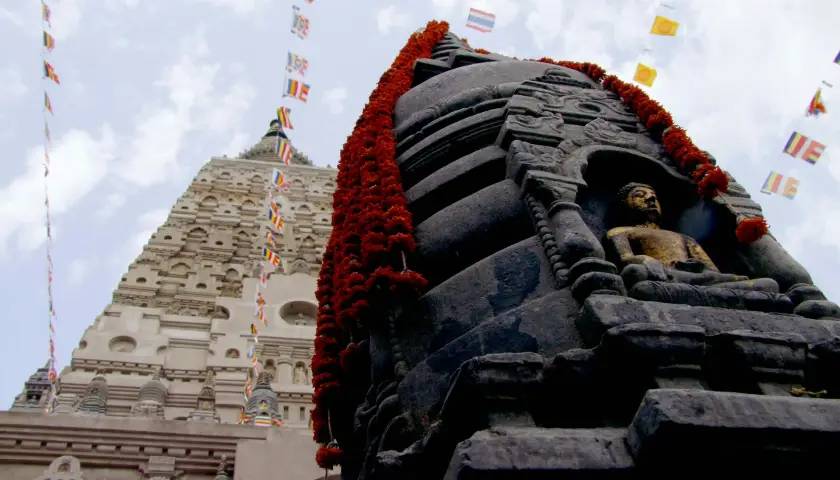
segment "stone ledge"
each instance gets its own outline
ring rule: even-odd
[[[503,428],[478,431],[470,438],[458,444],[452,456],[445,480],[461,480],[485,478],[500,480],[530,478],[592,478],[600,472],[615,474],[629,473],[634,467],[634,462],[625,445],[626,430],[608,428],[584,429]]]
[[[627,444],[640,468],[655,466],[657,469],[697,463],[702,458],[705,465],[718,467],[736,462],[741,465],[759,465],[763,468],[786,467],[798,467],[803,472],[834,464],[840,445],[840,400],[830,400],[765,396],[736,393],[672,389],[648,390],[628,431]]]

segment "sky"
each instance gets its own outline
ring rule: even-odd
[[[311,85],[308,103],[290,103],[295,129],[288,133],[293,143],[319,166],[336,165],[340,149],[375,84],[408,37],[430,19],[448,20],[454,33],[468,38],[470,45],[521,58],[543,57],[594,62],[629,81],[639,60],[658,69],[658,78],[648,94],[663,103],[699,146],[708,151],[762,204],[773,235],[806,267],[829,298],[840,300],[840,77],[840,65],[832,63],[840,48],[840,2],[833,0],[620,0],[334,0],[296,1],[311,21],[310,37],[302,41],[289,33],[293,0],[49,0],[56,47],[49,57],[61,79],[61,86],[47,85],[55,114],[49,118],[52,140],[50,191],[53,218],[57,355],[59,369],[66,365],[83,332],[105,308],[120,277],[201,166],[213,156],[235,155],[259,140],[281,100],[287,50],[305,56],[311,64],[304,80]],[[27,377],[47,359],[47,301],[42,169],[43,94],[40,4],[34,1],[0,0],[0,144],[0,301],[4,307],[0,343],[0,409],[9,406]],[[815,166],[781,153],[794,129],[828,146]],[[798,178],[801,183],[795,200],[759,193],[770,169]],[[497,14],[495,29],[488,34],[464,28],[470,6]],[[657,13],[681,22],[677,37],[653,37],[647,33]],[[805,118],[804,109],[822,81],[828,113],[818,118]]]

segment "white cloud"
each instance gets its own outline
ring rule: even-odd
[[[169,214],[169,210],[165,208],[159,208],[147,212],[139,216],[137,223],[141,230],[135,234],[131,243],[136,250],[142,250],[142,248],[149,240],[152,234],[156,232],[158,228],[165,222]]]
[[[129,144],[127,158],[119,170],[119,175],[126,180],[140,186],[149,186],[159,184],[177,176],[180,156],[185,137],[196,130],[205,129],[213,133],[228,133],[238,125],[256,97],[256,89],[250,84],[241,80],[233,82],[227,90],[221,91],[215,89],[220,69],[220,64],[203,62],[200,58],[209,52],[204,36],[203,29],[199,28],[196,32],[182,39],[181,43],[183,52],[178,62],[166,68],[161,79],[155,84],[166,89],[169,103],[143,112],[137,118],[136,129]]]
[[[24,82],[20,70],[13,66],[8,66],[0,70],[0,104],[18,99],[27,93],[29,89]]]
[[[249,145],[253,135],[247,133],[242,131],[237,131],[232,137],[231,141],[229,142],[227,146],[221,149],[220,153],[230,157],[234,157],[243,151]]]
[[[250,84],[243,82],[238,82],[231,86],[230,90],[207,111],[202,117],[202,125],[213,132],[224,133],[228,133],[235,128],[239,124],[241,119],[251,106],[257,95],[256,89]]]
[[[380,33],[384,35],[388,34],[393,28],[401,29],[409,25],[410,19],[409,15],[403,9],[393,5],[388,5],[378,11],[376,15],[377,27]]]
[[[106,219],[110,217],[120,209],[126,202],[126,196],[120,193],[110,193],[102,202],[100,208],[93,214],[100,219]]]
[[[236,13],[242,15],[249,14],[268,5],[270,1],[266,0],[196,0],[200,3],[208,3],[217,7],[230,8]]]
[[[20,27],[24,25],[24,23],[19,14],[16,13],[6,8],[0,7],[0,19],[6,20],[16,26]]]
[[[62,0],[59,2],[54,2],[50,3],[51,15],[51,23],[52,27],[51,32],[57,40],[63,40],[68,38],[74,34],[78,29],[82,18],[82,6],[83,0]]]
[[[99,138],[94,138],[90,133],[80,130],[70,130],[57,140],[51,154],[51,166],[49,184],[53,224],[97,186],[106,175],[113,158],[116,144],[114,136],[109,126],[105,125],[100,129]],[[43,147],[33,147],[28,152],[25,171],[0,188],[0,223],[4,226],[0,233],[0,252],[6,252],[10,240],[17,238],[17,245],[24,250],[37,249],[45,238],[43,223],[44,213]]]
[[[346,87],[342,86],[332,88],[324,92],[322,99],[322,103],[326,104],[331,114],[336,115],[341,114],[344,110],[344,104],[348,94]]]
[[[89,259],[76,258],[71,261],[69,265],[67,279],[69,285],[74,286],[80,285],[88,276],[92,268],[92,263]]]

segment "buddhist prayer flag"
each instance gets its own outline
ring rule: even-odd
[[[814,165],[825,150],[826,146],[797,132],[793,132],[790,137],[784,149],[784,152],[795,158],[798,157]]]
[[[300,8],[296,6],[293,6],[293,20],[291,30],[292,33],[303,39],[307,38],[309,31],[310,23],[309,19],[300,13]]]
[[[268,282],[268,272],[262,271],[260,275],[260,286],[262,287],[266,287]]]
[[[266,235],[266,244],[270,246],[271,247],[276,247],[276,241],[274,233],[272,230],[267,230]]]
[[[55,44],[54,36],[53,38],[47,31],[43,31],[43,43],[45,48],[50,51],[54,48]]]
[[[834,60],[834,63],[839,64],[840,64],[840,53],[839,51]]]
[[[495,21],[495,15],[491,13],[482,11],[474,8],[470,8],[467,21],[466,26],[485,33],[492,31]]]
[[[291,161],[293,150],[290,142],[286,139],[279,139],[278,144],[278,156],[280,157],[284,164],[289,165]]]
[[[44,61],[44,75],[52,80],[57,84],[60,84],[60,80],[54,69],[52,65],[46,61]]]
[[[258,331],[256,325],[252,323],[250,325],[250,333],[255,336],[259,335],[258,334]]]
[[[53,114],[53,111],[50,99],[47,93],[48,92],[44,92],[44,106],[47,111],[51,114]]]
[[[766,180],[761,190],[761,192],[766,194],[779,193],[787,198],[792,199],[796,196],[799,184],[799,180],[793,177],[789,177],[785,178],[784,175],[774,171],[771,171]],[[778,191],[783,184],[781,193]]]
[[[310,88],[309,84],[304,83],[295,79],[287,78],[286,81],[286,87],[283,96],[293,97],[307,103]]]
[[[276,229],[281,230],[285,224],[283,217],[278,214],[279,213],[270,207],[268,210],[268,217],[271,223]]]
[[[50,9],[46,3],[42,0],[42,20],[51,26],[50,19],[51,13]]]
[[[768,194],[773,193],[777,193],[783,179],[783,175],[771,170],[769,174],[762,187],[761,192]]]
[[[817,92],[815,93],[808,106],[806,113],[806,115],[811,116],[819,116],[820,113],[826,113],[826,109],[821,97],[821,88],[818,88]]]
[[[634,81],[640,83],[649,87],[652,87],[657,75],[657,71],[653,68],[640,63],[637,66],[636,71],[634,75]]]
[[[285,178],[282,172],[278,169],[273,169],[272,180],[273,185],[278,188],[283,186],[285,183]]]
[[[263,249],[263,257],[271,264],[276,267],[280,265],[280,256],[275,253],[271,250],[265,247]]]
[[[792,177],[788,177],[785,182],[785,184],[782,193],[783,196],[789,199],[793,199],[797,193],[798,187],[800,183],[798,179]]]
[[[663,16],[656,16],[650,31],[650,34],[668,36],[675,36],[680,23],[678,22]]]
[[[302,76],[305,75],[308,68],[308,60],[300,55],[295,54],[291,52],[287,52],[287,64],[286,69],[288,73],[297,73]]]
[[[292,129],[294,128],[291,122],[290,118],[290,114],[291,110],[286,107],[279,107],[277,110],[277,116],[278,120],[284,129]]]

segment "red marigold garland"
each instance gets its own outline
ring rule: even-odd
[[[344,454],[333,440],[349,431],[352,424],[352,409],[344,408],[344,380],[351,372],[342,370],[366,364],[354,334],[364,330],[366,313],[375,301],[374,290],[414,294],[425,287],[426,281],[421,275],[405,268],[404,255],[415,248],[411,215],[407,207],[397,164],[392,114],[399,97],[411,88],[414,64],[417,59],[430,57],[434,47],[448,32],[448,23],[431,21],[422,32],[413,34],[377,85],[340,154],[336,191],[334,195],[333,230],[323,258],[316,294],[319,304],[314,356],[312,363],[315,408],[312,414],[315,441],[326,445],[319,449],[316,460],[321,467],[329,468],[340,462]]]
[[[752,217],[742,219],[738,224],[736,228],[736,238],[742,243],[748,244],[757,240],[768,233],[768,225],[763,217]]]
[[[727,174],[717,166],[713,165],[709,157],[695,145],[682,128],[676,125],[671,115],[659,103],[652,99],[639,87],[622,81],[613,75],[605,76],[605,70],[598,65],[586,62],[558,61],[544,57],[536,61],[566,67],[583,73],[620,97],[623,102],[633,111],[655,139],[660,140],[666,153],[672,158],[680,170],[697,184],[699,194],[707,198],[711,198],[728,191],[729,180]],[[740,221],[736,230],[736,236],[741,243],[751,243],[767,233],[767,224],[761,216]]]

